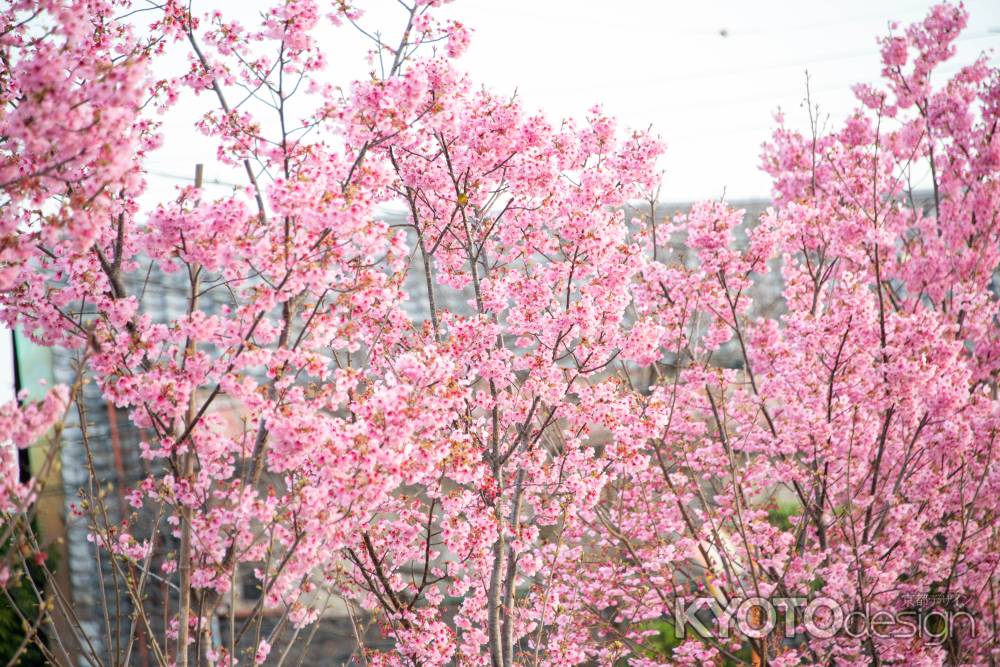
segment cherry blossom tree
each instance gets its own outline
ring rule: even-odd
[[[79,387],[89,381],[140,430],[148,474],[126,495],[133,514],[118,519],[98,478],[77,506],[130,612],[109,603],[108,645],[101,650],[79,625],[55,641],[95,664],[130,664],[140,636],[156,665],[282,663],[336,601],[347,605],[360,644],[369,617],[393,648],[358,648],[357,661],[372,665],[771,664],[986,664],[996,659],[999,469],[994,459],[1000,346],[995,282],[1000,242],[1000,76],[984,57],[939,80],[968,16],[962,8],[940,4],[922,21],[882,39],[882,84],[856,88],[860,108],[837,130],[825,131],[811,105],[809,133],[780,126],[764,149],[763,167],[774,180],[774,206],[737,242],[744,215],[721,202],[702,202],[675,220],[631,207],[656,190],[661,143],[647,132],[624,131],[595,107],[580,120],[554,123],[513,97],[478,86],[454,64],[469,41],[464,25],[438,17],[438,1],[401,3],[402,29],[391,44],[350,4],[292,0],[274,5],[250,28],[220,13],[198,14],[183,3],[20,2],[3,18],[0,135],[2,317],[38,343],[75,351],[81,378],[72,389],[56,388],[41,407],[4,406],[0,418],[17,446],[28,446],[73,403],[87,444]],[[746,598],[830,598],[848,610],[890,609],[907,595],[934,593],[961,599],[980,621],[975,633],[960,629],[939,642],[858,632],[811,636],[794,616],[795,635],[692,636],[666,647],[664,635],[678,624],[676,602],[705,592],[724,608]],[[144,207],[144,156],[161,142],[156,114],[195,96],[212,101],[197,127],[246,183],[212,200],[199,179],[171,200]],[[341,88],[329,83],[320,34],[354,29],[370,40],[370,77]],[[26,515],[38,485],[2,490],[0,510],[23,559],[42,547]],[[143,306],[153,274],[171,279],[187,297],[184,314],[163,320]],[[783,312],[766,318],[755,309],[754,282],[772,270],[783,279]],[[55,658],[39,631],[73,610],[58,595],[37,620],[24,618],[29,640]],[[237,581],[254,579],[263,594],[247,619],[234,617]],[[169,618],[162,628],[148,602],[153,582],[170,583]],[[159,79],[155,65],[182,51],[187,59],[183,73]],[[926,167],[933,188],[926,204],[912,185]],[[737,350],[738,367],[719,365],[722,348]],[[398,226],[382,213],[393,204],[406,210]],[[277,610],[277,627],[263,631],[264,611]]]
[[[764,151],[763,168],[774,178],[774,206],[750,233],[746,248],[736,252],[730,239],[742,216],[717,203],[697,205],[680,225],[699,261],[695,268],[648,263],[636,308],[661,330],[659,346],[671,352],[674,367],[645,394],[630,393],[631,405],[608,423],[615,443],[632,442],[639,468],[616,471],[593,510],[585,515],[584,542],[595,541],[608,556],[589,563],[593,575],[581,577],[578,566],[563,570],[562,592],[618,645],[615,657],[643,646],[643,620],[654,618],[683,590],[703,587],[725,608],[733,598],[824,595],[850,610],[892,610],[919,593],[952,596],[980,615],[976,633],[953,631],[942,643],[862,631],[790,644],[749,637],[750,656],[735,655],[742,642],[685,641],[674,653],[675,660],[749,659],[757,664],[992,664],[995,658],[997,538],[995,441],[997,426],[997,105],[1000,77],[983,56],[945,80],[932,76],[951,57],[967,16],[963,9],[941,4],[923,21],[882,39],[882,85],[855,89],[862,106],[838,129],[824,133],[813,109],[809,134],[780,126]],[[769,258],[780,260],[785,312],[777,320],[755,317],[749,288]],[[738,371],[716,368],[711,357],[727,339],[736,345],[743,363]],[[774,519],[775,505],[784,493],[796,504],[786,527]],[[930,203],[917,202],[911,183],[929,173]],[[692,315],[709,318],[707,333],[698,340],[690,335]]]

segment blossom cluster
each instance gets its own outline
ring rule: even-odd
[[[243,644],[210,636],[236,601],[236,578],[252,574],[266,606],[297,630],[320,620],[332,597],[373,619],[394,647],[364,652],[373,665],[700,664],[748,652],[756,665],[986,662],[998,643],[989,633],[933,644],[867,636],[781,640],[695,638],[657,649],[677,597],[696,589],[724,601],[751,596],[805,596],[817,590],[845,606],[892,605],[902,592],[962,594],[984,618],[998,611],[1000,470],[993,447],[999,426],[1000,316],[994,274],[1000,262],[1000,75],[984,56],[935,87],[930,74],[950,57],[968,16],[962,7],[939,5],[923,21],[882,40],[882,84],[856,88],[860,107],[837,130],[806,135],[780,122],[761,159],[774,184],[773,206],[736,242],[745,214],[722,202],[702,202],[672,220],[630,207],[656,189],[661,142],[648,132],[621,129],[596,106],[580,119],[554,123],[513,97],[478,86],[452,62],[467,47],[467,28],[436,16],[440,2],[403,3],[406,25],[398,46],[360,27],[364,16],[348,3],[280,2],[249,28],[216,12],[199,17],[172,0],[125,21],[129,3],[82,0],[38,5],[60,27],[40,38],[23,2],[4,20],[0,161],[3,319],[38,342],[74,350],[100,391],[142,433],[141,456],[151,471],[125,495],[130,507],[160,515],[162,553],[132,524],[93,520],[92,542],[116,561],[177,585],[170,629],[149,640],[165,663],[261,664],[283,653],[278,632]],[[150,113],[204,95],[215,104],[197,124],[224,162],[245,171],[246,185],[213,200],[199,186],[180,188],[174,200],[141,207],[143,154],[160,141]],[[324,85],[320,30],[354,28],[371,38],[383,70],[342,90]],[[151,273],[178,278],[187,302],[179,317],[153,317],[139,288]],[[39,412],[0,411],[20,447],[38,435],[68,398],[56,392]],[[780,317],[762,317],[755,308],[755,283],[777,270],[783,286]],[[149,64],[184,48],[189,64],[176,78],[153,81]],[[933,174],[930,201],[915,201],[908,177],[925,163]],[[390,224],[381,213],[390,203],[405,207],[404,224]],[[736,368],[718,364],[722,347],[739,350]],[[686,238],[687,261],[665,247],[677,236]],[[135,584],[136,624],[143,623],[144,589]]]

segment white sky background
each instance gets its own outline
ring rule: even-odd
[[[15,392],[12,339],[9,331],[4,328],[0,328],[0,405],[14,398]],[[5,437],[0,433],[0,439]]]
[[[652,126],[667,142],[662,198],[675,201],[720,196],[725,188],[728,197],[768,196],[769,178],[758,169],[760,146],[772,130],[774,109],[783,107],[788,123],[806,128],[805,71],[809,71],[814,101],[833,118],[841,118],[855,106],[850,87],[854,82],[875,79],[880,70],[875,36],[886,32],[889,18],[911,21],[922,17],[930,3],[910,0],[817,2],[778,0],[743,2],[728,0],[649,2],[632,0],[615,3],[601,2],[474,2],[464,11],[477,31],[464,65],[501,88],[518,85],[523,98],[559,115],[573,114],[598,101],[625,124],[636,127]],[[969,1],[971,19],[966,34],[987,36],[963,41],[958,56],[970,58],[988,46],[1000,46],[1000,1]],[[510,34],[518,34],[512,54],[502,55]]]
[[[625,127],[652,127],[667,142],[661,200],[676,201],[725,196],[732,198],[769,196],[769,180],[758,168],[760,147],[773,128],[772,113],[781,106],[790,125],[806,128],[805,71],[809,71],[814,102],[836,123],[856,106],[850,87],[855,82],[877,80],[880,67],[875,36],[885,34],[891,18],[904,25],[925,16],[929,0],[845,0],[834,2],[720,0],[645,2],[638,0],[459,0],[438,10],[438,16],[457,18],[474,30],[469,51],[457,62],[476,81],[504,94],[517,90],[526,110],[542,109],[553,121],[569,116],[580,118],[598,102]],[[215,147],[192,127],[193,120],[215,100],[206,94],[195,100],[185,98],[164,117],[165,146],[149,157],[150,181],[149,203],[168,198],[182,179],[191,176],[196,162],[206,163],[206,179],[245,183],[240,173],[213,165]],[[947,65],[949,73],[984,50],[1000,48],[1000,0],[969,0],[970,23],[961,39],[955,65]],[[329,77],[343,83],[366,76],[368,42],[350,26],[330,31],[327,49]],[[387,43],[398,35],[405,17],[395,0],[359,0],[366,14],[360,22],[367,30],[383,29]],[[213,7],[249,26],[255,24],[257,5],[253,0],[213,2],[194,0],[195,10]]]

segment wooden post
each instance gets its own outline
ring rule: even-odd
[[[179,597],[179,619],[177,657],[177,666],[188,667],[189,620],[191,605],[191,509],[183,506],[180,510],[181,516],[181,541],[178,567],[180,592]],[[188,450],[182,456],[183,479],[193,483],[195,458],[189,445]],[[198,163],[195,168],[194,187],[201,189],[203,181],[203,164]],[[191,427],[195,414],[195,396],[193,392],[189,400],[187,428]],[[197,305],[197,277],[192,281],[192,295],[188,310],[193,311]],[[188,343],[187,354],[193,354],[194,341]]]
[[[766,652],[767,650],[766,637],[761,637],[756,646],[751,641],[752,661],[753,667],[763,667],[766,663]],[[760,607],[755,605],[751,610],[751,624],[756,630],[763,626],[763,615]]]

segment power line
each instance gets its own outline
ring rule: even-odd
[[[780,26],[775,30],[753,29],[745,31],[722,24],[715,28],[700,28],[688,29],[682,28],[666,31],[670,37],[691,37],[724,38],[763,37],[823,29],[827,29],[832,26],[852,25],[883,17],[887,22],[891,19],[882,12],[871,12],[853,17],[824,22],[814,21],[786,26]],[[522,11],[512,12],[509,5],[505,4],[495,13],[508,18],[517,17],[549,24],[581,24],[592,23],[598,26],[598,20],[590,21],[583,17],[554,14],[545,14],[533,11]],[[638,21],[607,20],[603,16],[599,21],[599,26],[603,29],[610,28],[621,28],[630,29],[636,27]],[[927,5],[919,4],[904,10],[896,10],[893,19],[903,16],[926,13]],[[490,13],[488,6],[485,13]]]
[[[144,173],[151,176],[186,182],[194,182],[194,178],[191,176],[176,174],[158,170],[145,170]],[[203,179],[203,184],[213,185],[236,188],[241,188],[246,186],[231,182],[215,179]]]
[[[706,100],[702,99],[692,102],[685,102],[669,105],[678,109],[697,109],[702,108],[751,104],[757,102],[780,100],[785,100],[795,97],[804,97],[804,88],[793,92],[782,91],[758,92],[748,95],[723,97]],[[831,93],[852,93],[854,82],[850,84],[832,85],[812,89],[812,94]],[[950,77],[958,73],[965,64],[940,70],[939,74],[946,77]],[[992,57],[990,63],[996,60]]]
[[[703,80],[784,69],[794,67],[806,69],[818,64],[868,56],[877,56],[878,52],[870,48],[868,49],[822,55],[807,61],[801,60],[779,62],[735,68],[730,68],[691,72],[669,76],[629,81],[618,80],[611,82],[585,85],[586,90],[639,87],[683,81]],[[959,37],[955,42],[964,42],[991,37],[1000,39],[1000,28],[993,28]],[[583,89],[583,86],[575,86],[567,89]]]
[[[872,13],[832,21],[803,23],[780,28],[774,31],[760,30],[755,30],[744,33],[732,32],[733,36],[765,36],[777,34],[786,34],[790,32],[800,32],[818,30],[825,30],[831,27],[856,24],[879,18],[885,19],[887,23],[891,20],[897,20],[901,16],[906,16],[919,13],[924,14],[927,9],[927,4],[912,5],[909,9],[894,12],[892,19],[886,16],[884,12]]]

